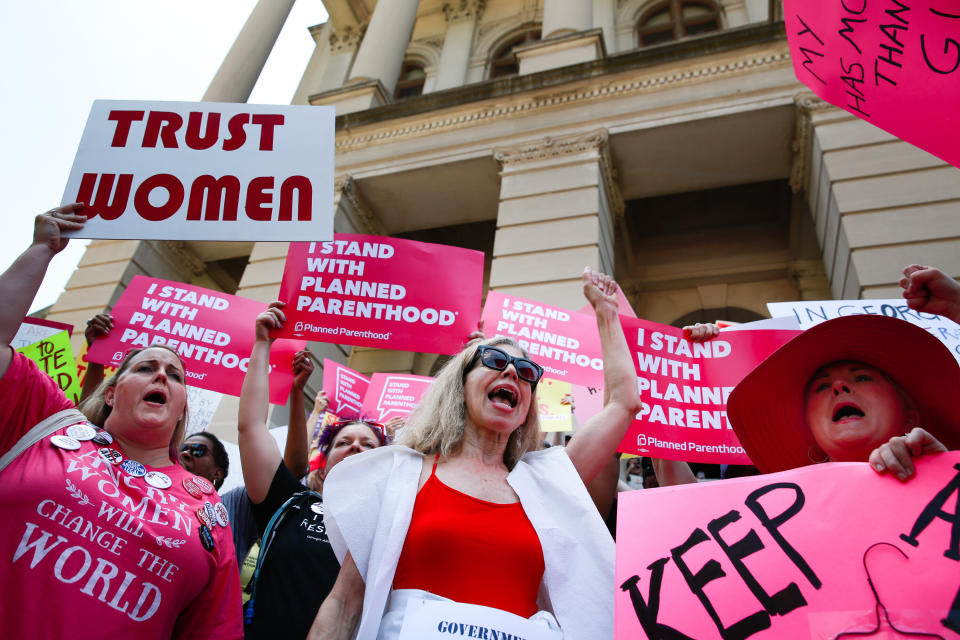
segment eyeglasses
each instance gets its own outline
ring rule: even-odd
[[[519,378],[530,384],[532,388],[536,386],[543,373],[543,368],[534,362],[526,358],[511,356],[499,348],[488,346],[479,346],[465,371],[465,375],[474,365],[478,359],[485,367],[499,371],[504,371],[509,365],[513,364]]]
[[[188,452],[193,458],[201,458],[209,453],[209,449],[207,445],[202,443],[186,443],[181,446],[181,452]]]

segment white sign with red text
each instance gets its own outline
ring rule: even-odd
[[[66,234],[72,238],[262,241],[327,240],[333,237],[333,167],[334,107],[253,105],[241,103],[108,101],[98,100],[93,104],[63,196],[63,204],[78,201],[86,203],[87,224],[82,230]]]

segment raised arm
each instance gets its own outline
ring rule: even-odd
[[[588,420],[574,435],[566,449],[567,453],[585,484],[589,483],[614,453],[641,406],[636,381],[636,375],[631,356],[618,316],[618,300],[616,283],[608,276],[596,273],[587,267],[583,274],[584,295],[594,308],[600,336],[604,366],[604,383],[605,405],[602,411]]]
[[[64,231],[81,229],[86,219],[82,212],[84,205],[79,202],[62,207],[58,207],[36,217],[32,244],[26,249],[0,277],[0,299],[3,303],[0,307],[0,378],[4,375],[12,359],[10,345],[39,288],[51,259],[65,247],[68,241],[60,235]]]
[[[88,349],[99,338],[106,337],[113,328],[113,316],[105,312],[95,316],[87,321],[87,327],[84,334]],[[104,379],[104,365],[88,361],[82,385],[80,400],[81,402],[93,393]]]
[[[361,617],[365,588],[363,579],[350,554],[347,553],[335,583],[330,593],[323,602],[309,631],[308,640],[348,640],[352,638]]]
[[[960,324],[960,285],[956,280],[937,268],[913,264],[906,267],[903,271],[904,276],[899,282],[908,305],[912,309],[944,316]]]
[[[282,309],[285,303],[275,302],[257,317],[255,325],[255,340],[241,392],[238,417],[238,441],[241,457],[241,462],[247,493],[253,503],[259,504],[265,500],[274,475],[282,459],[277,443],[270,434],[267,421],[269,405],[269,353],[273,340],[269,334],[271,329],[280,328],[286,320]]]
[[[301,478],[309,472],[309,440],[307,432],[304,397],[304,388],[308,379],[314,370],[314,365],[309,351],[303,350],[296,354],[293,361],[294,381],[290,394],[288,403],[289,413],[289,422],[283,459],[285,465],[294,477]]]

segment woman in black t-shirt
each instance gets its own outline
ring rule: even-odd
[[[269,432],[267,421],[268,397],[269,351],[273,340],[269,334],[270,330],[280,328],[285,320],[281,303],[273,303],[256,320],[256,337],[240,399],[238,440],[246,489],[253,506],[253,515],[262,538],[260,552],[262,557],[254,593],[245,610],[245,638],[306,637],[316,612],[337,578],[339,566],[328,539],[323,519],[322,497],[302,485],[284,465],[278,446]],[[321,480],[327,471],[347,456],[380,446],[384,443],[383,428],[376,424],[361,422],[345,422],[332,425],[320,440],[321,465],[317,473]]]

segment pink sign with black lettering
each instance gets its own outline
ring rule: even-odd
[[[335,233],[335,241],[290,244],[279,296],[286,304],[287,323],[277,335],[341,344],[454,355],[462,349],[470,333],[475,330],[479,316],[483,274],[483,253],[472,250],[387,237]]]
[[[89,361],[111,366],[119,365],[128,350],[164,343],[179,354],[186,368],[186,384],[239,397],[253,344],[255,318],[266,308],[263,303],[182,283],[135,275],[113,309],[114,328],[107,337],[95,341],[86,355]],[[276,340],[271,348],[270,403],[286,405],[293,381],[292,363],[295,353],[307,346],[303,340]]]
[[[747,330],[723,332],[716,338],[697,344],[683,337],[683,329],[639,319],[621,318],[638,376],[638,388],[644,405],[618,449],[623,452],[671,460],[712,463],[750,464],[749,459],[736,437],[726,415],[726,400],[736,384],[760,362],[800,332],[785,330]]]
[[[892,0],[784,0],[785,25],[796,77],[823,99],[956,166],[960,166],[960,9],[955,0],[923,0],[916,2]]]
[[[918,458],[916,476],[904,483],[890,476],[880,476],[865,463],[832,463],[748,478],[621,493],[619,498],[615,579],[615,639],[656,638],[711,640],[724,638],[829,640],[847,637],[895,638],[917,634],[955,640],[960,638],[960,451]]]
[[[359,418],[363,401],[370,384],[370,379],[355,371],[341,364],[329,359],[325,359],[323,365],[323,378],[322,387],[329,400],[328,410],[343,419],[351,420]]]
[[[584,386],[601,387],[603,382],[603,365],[599,335],[595,316],[569,311],[555,306],[489,291],[483,310],[484,329],[488,336],[504,336],[512,338],[528,351],[530,358],[544,368],[544,376]]]
[[[406,417],[415,409],[423,395],[434,382],[434,378],[409,374],[396,374],[374,373],[365,397],[361,411],[361,417],[383,423],[395,417]]]

